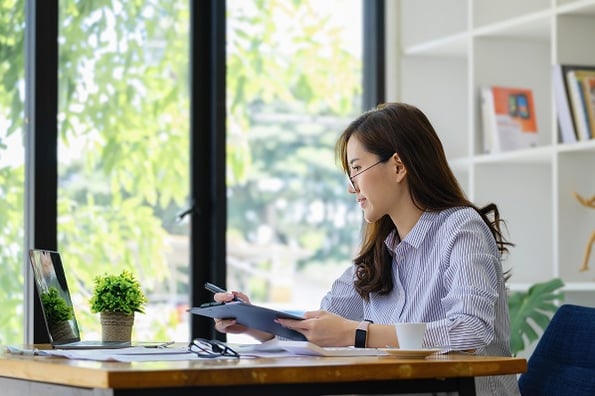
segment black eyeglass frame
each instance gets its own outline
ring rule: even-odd
[[[215,339],[210,340],[203,338],[194,338],[188,345],[188,351],[194,353],[199,357],[204,358],[215,358],[224,356],[227,357],[232,357],[239,358],[240,354],[236,351],[223,342]],[[196,347],[199,351],[192,349]]]
[[[389,157],[385,159],[381,159],[381,160],[371,165],[357,173],[353,175],[347,175],[347,177],[349,185],[353,191],[358,191],[358,190],[353,179],[358,176],[372,168],[379,164],[383,163],[388,161],[391,157],[389,155]]]

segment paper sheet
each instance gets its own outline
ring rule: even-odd
[[[136,347],[117,349],[68,350],[54,349],[45,350],[33,349],[25,349],[13,346],[6,347],[10,353],[26,355],[52,356],[73,359],[101,361],[135,362],[152,361],[173,361],[202,360],[206,358],[200,357],[195,353],[188,351],[186,347],[150,348],[140,347]],[[216,359],[230,359],[230,357],[224,356],[213,358]]]
[[[53,356],[71,359],[102,361],[135,362],[154,361],[180,361],[214,359],[236,359],[235,357],[225,356],[219,356],[212,358],[199,357],[196,353],[188,351],[186,346],[175,346],[164,348],[148,348],[140,346],[120,349],[101,349],[79,350],[50,349],[46,350],[32,349],[26,349],[11,346],[7,347],[9,353],[25,355]],[[275,357],[287,357],[308,355],[315,356],[341,356],[386,355],[386,352],[377,349],[345,347],[337,348],[322,348],[305,341],[292,341],[274,339],[264,343],[240,345],[229,345],[240,354],[240,358]]]

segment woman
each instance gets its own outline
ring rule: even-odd
[[[399,345],[394,324],[401,322],[427,322],[424,347],[437,347],[481,355],[510,356],[509,341],[510,329],[504,277],[501,265],[501,256],[509,244],[502,237],[498,209],[493,203],[480,210],[467,200],[448,165],[441,142],[426,116],[416,107],[401,103],[389,103],[365,113],[350,124],[340,137],[336,146],[336,154],[348,176],[349,184],[348,191],[355,196],[365,219],[362,244],[352,266],[339,277],[322,301],[320,311],[306,312],[304,321],[279,320],[279,324],[304,334],[308,340],[322,346],[354,346],[382,347]],[[479,377],[476,382],[478,394],[508,395],[519,394],[515,376]],[[216,329],[222,332],[245,332],[262,341],[272,338],[269,334],[239,326],[232,320],[216,320]],[[217,301],[229,301],[235,294],[248,301],[246,294],[235,292],[214,295]]]

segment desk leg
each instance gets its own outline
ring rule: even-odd
[[[470,378],[463,378],[459,379],[459,388],[458,386],[459,391],[458,392],[459,396],[476,396],[475,386],[475,382],[473,377],[468,377]]]

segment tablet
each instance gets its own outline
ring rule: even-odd
[[[252,328],[268,332],[287,339],[302,341],[307,339],[300,333],[290,329],[285,328],[274,322],[275,319],[284,318],[298,320],[303,320],[304,318],[296,315],[251,304],[236,301],[225,303],[207,303],[197,307],[190,308],[189,312],[193,314],[214,318],[233,318],[240,324]]]

